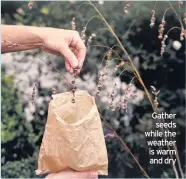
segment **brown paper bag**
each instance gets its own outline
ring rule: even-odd
[[[71,92],[62,93],[53,95],[53,99],[49,104],[48,117],[42,142],[39,155],[38,162],[38,168],[36,171],[36,175],[47,173],[54,173],[62,171],[68,169],[72,169],[76,171],[87,171],[91,170],[98,171],[98,174],[103,175],[107,175],[108,171],[108,160],[106,147],[101,122],[97,108],[94,98],[84,91],[75,91],[75,98],[76,102],[74,103],[71,102],[72,94]]]

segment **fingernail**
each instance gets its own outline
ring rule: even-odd
[[[76,58],[73,62],[73,67],[74,69],[78,68],[78,60]]]

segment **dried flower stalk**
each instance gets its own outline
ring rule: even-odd
[[[110,60],[110,59],[112,55],[112,49],[110,49],[106,54],[107,59],[106,60],[105,65],[102,71],[100,72],[99,73],[98,81],[98,85],[96,93],[96,95],[97,97],[102,89],[102,85],[103,79],[106,74],[106,69]]]
[[[109,96],[110,100],[109,108],[113,111],[115,110],[113,104],[115,93],[115,89],[117,85],[115,82],[114,87],[112,92]]]
[[[81,32],[81,36],[80,36],[84,43],[85,43],[86,33],[86,26],[84,26],[82,31]]]
[[[124,12],[126,15],[128,12],[128,10],[130,6],[130,2],[131,1],[127,0],[125,1]]]
[[[166,48],[165,42],[168,37],[168,35],[164,35],[163,40],[161,42],[161,53],[160,51],[161,57],[165,51],[165,46]]]
[[[152,10],[152,14],[150,26],[151,28],[154,27],[156,18],[155,17],[155,10]]]
[[[38,87],[38,83],[37,81],[34,85],[32,95],[31,99],[32,97],[31,102],[33,105],[35,100],[36,88]]]
[[[30,10],[32,9],[34,5],[34,1],[29,1],[28,6]]]
[[[93,33],[89,36],[87,43],[87,48],[89,48],[92,42],[92,39],[97,36],[95,35],[97,34]]]
[[[158,108],[159,103],[158,100],[158,94],[160,93],[160,89],[158,92],[157,90],[154,86],[150,86],[152,90],[152,94],[154,95],[154,100],[153,101],[154,105]]]
[[[78,69],[74,69],[74,79],[72,81],[72,90],[73,96],[71,100],[72,103],[75,103],[75,92],[77,88],[75,82],[75,81],[77,74]]]
[[[76,28],[75,17],[73,17],[71,22],[72,30],[76,30]]]

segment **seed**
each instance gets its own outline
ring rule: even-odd
[[[73,103],[75,103],[75,99],[73,97],[71,101]]]

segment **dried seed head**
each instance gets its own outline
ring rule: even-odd
[[[33,9],[34,1],[29,1],[28,6],[31,11],[32,7]]]
[[[117,65],[116,66],[113,71],[114,72],[115,72],[119,69],[118,68],[122,67],[125,63],[126,62],[122,61]]]
[[[38,83],[37,81],[34,85],[31,98],[31,103],[34,104],[35,96],[37,86],[38,88]]]
[[[130,6],[130,2],[131,1],[127,0],[125,1],[124,12],[126,15],[128,12],[128,10]]]
[[[56,89],[54,88],[52,88],[52,94],[56,94]]]
[[[113,104],[115,93],[115,89],[117,85],[115,82],[114,87],[111,94],[109,96],[110,100],[109,107],[111,110],[115,110]]]
[[[106,55],[108,60],[111,58],[112,54],[112,49],[110,49],[107,53]]]
[[[100,71],[98,77],[99,75],[98,80],[98,85],[96,95],[97,96],[102,89],[102,84],[104,76],[106,75],[105,70],[108,65],[108,63],[110,59],[112,54],[112,50],[110,49],[106,54],[107,59],[104,67],[103,71]]]
[[[150,26],[151,28],[154,27],[156,18],[155,17],[155,10],[152,10],[152,14]]]
[[[155,107],[158,107],[159,103],[158,102],[158,96],[160,92],[160,89],[158,92],[157,89],[153,86],[151,86],[152,90],[152,94],[154,95],[153,105],[154,103]]]
[[[163,40],[161,42],[161,53],[160,51],[161,57],[165,51],[165,46],[166,48],[165,42],[168,37],[168,35],[164,35]]]
[[[180,5],[178,6],[183,5],[183,1],[179,1],[178,3]]]
[[[92,41],[93,38],[97,36],[95,35],[97,34],[93,33],[89,36],[87,43],[87,47],[89,47],[91,45]]]
[[[162,22],[159,26],[159,31],[158,29],[159,34],[158,38],[161,39],[163,38],[164,26],[166,23],[165,19],[164,21],[163,19]]]
[[[84,26],[82,31],[81,32],[81,38],[85,44],[86,33],[85,35],[86,31],[86,26]]]
[[[73,97],[71,100],[72,103],[75,103],[75,99]]]
[[[183,41],[184,39],[184,34],[185,36],[184,31],[184,29],[182,29],[180,35],[180,40]]]
[[[119,104],[116,109],[118,110],[123,109],[126,113],[127,111],[128,103],[129,99],[134,98],[138,95],[137,94],[133,94],[132,88],[133,84],[132,85],[131,81],[127,87],[127,89],[126,89],[124,94],[124,98],[122,102],[118,103]]]
[[[71,22],[72,30],[76,30],[76,28],[75,17],[73,17]]]
[[[72,85],[72,90],[73,96],[71,100],[72,103],[75,103],[75,96],[76,86],[75,81],[77,74],[78,69],[74,69],[74,79],[71,81]]]
[[[103,77],[105,74],[105,72],[101,71],[100,73],[99,71],[99,76]]]
[[[97,91],[96,94],[97,97],[99,95],[99,91]]]

